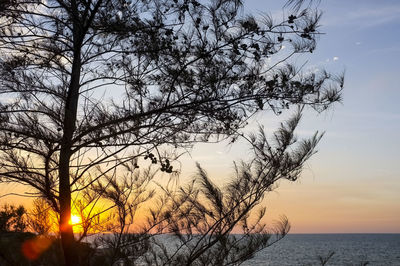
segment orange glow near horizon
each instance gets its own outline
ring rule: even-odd
[[[266,195],[262,204],[267,207],[267,212],[262,222],[266,223],[268,227],[272,228],[275,222],[283,215],[287,216],[292,227],[289,233],[400,233],[400,207],[398,199],[399,181],[393,178],[385,183],[375,180],[371,177],[367,178],[368,182],[362,182],[354,177],[355,181],[347,180],[343,177],[339,178],[338,169],[329,168],[314,162],[312,171],[306,170],[299,182],[282,182],[276,190]],[[107,230],[107,224],[111,222],[108,218],[110,212],[102,213],[109,206],[105,201],[97,204],[90,214],[91,206],[81,210],[73,204],[70,225],[72,225],[75,233],[82,232],[83,223],[94,215],[96,219],[90,220],[95,225],[97,221],[101,225],[95,228],[94,233],[98,230]],[[199,161],[204,165],[210,165],[209,176],[220,186],[229,181],[229,177],[226,173],[229,169],[224,172],[220,171],[221,165],[212,163],[218,161],[219,156],[225,157],[225,154],[218,154],[214,157],[205,157],[204,161]],[[148,214],[146,211],[149,206],[154,206],[155,202],[149,201],[136,212],[134,224],[130,227],[132,231],[140,231],[147,221]],[[29,210],[33,202],[14,196],[9,196],[0,199],[0,206],[5,203],[17,205],[22,204]],[[3,189],[3,194],[11,190],[23,193],[25,187],[9,186],[1,184],[0,193]],[[51,213],[51,220],[53,224],[51,231],[58,232],[58,217],[56,213]],[[186,171],[182,176],[180,182],[185,185],[190,179]],[[100,213],[98,221],[95,213]],[[183,163],[190,164],[189,159]]]

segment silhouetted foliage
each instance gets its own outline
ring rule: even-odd
[[[25,219],[26,212],[25,208],[21,205],[17,207],[13,205],[11,205],[5,204],[0,211],[0,232],[7,232],[11,231],[18,232],[22,232],[25,230],[26,226],[26,217]]]
[[[336,254],[335,252],[331,250],[325,255],[317,255],[318,266],[319,265],[324,266],[333,263],[335,263],[334,255]],[[351,266],[352,265],[366,266],[369,265],[369,261],[363,260],[356,262],[352,262]],[[315,264],[307,264],[307,266],[311,266]]]
[[[325,256],[318,256],[318,259],[321,265],[321,266],[325,266],[328,262],[335,254],[335,252],[333,251],[329,251],[329,253]]]
[[[261,221],[265,213],[265,208],[261,208],[255,217],[250,217],[250,211],[260,204],[266,192],[271,191],[280,179],[296,180],[304,161],[312,155],[315,146],[319,139],[317,135],[310,139],[299,143],[296,149],[293,132],[301,116],[298,115],[286,123],[276,134],[276,144],[271,144],[262,132],[258,135],[250,138],[256,156],[249,162],[244,162],[236,167],[236,176],[221,190],[213,184],[204,170],[199,166],[198,176],[188,187],[183,187],[169,198],[163,201],[160,205],[166,209],[158,219],[165,220],[157,227],[160,233],[164,230],[175,232],[175,250],[171,253],[171,245],[154,241],[158,244],[151,247],[156,247],[152,252],[153,260],[149,259],[151,265],[156,260],[159,265],[236,265],[252,257],[257,251],[270,245],[286,235],[290,227],[285,217],[275,228],[271,233]],[[231,234],[234,228],[238,230],[237,235]],[[152,220],[149,224],[155,224]]]
[[[299,9],[283,21],[277,22],[267,16],[261,19],[241,15],[242,2],[238,0],[151,0],[135,1],[113,0],[28,0],[13,0],[1,3],[0,58],[0,181],[17,183],[31,187],[60,215],[60,233],[66,265],[78,265],[72,227],[70,223],[72,201],[80,194],[87,207],[81,204],[80,208],[85,214],[83,239],[90,227],[100,225],[100,212],[93,207],[102,197],[113,203],[108,210],[114,209],[119,220],[119,236],[126,232],[129,215],[135,213],[135,207],[154,195],[133,178],[145,164],[139,164],[140,158],[145,158],[165,173],[178,174],[174,161],[183,150],[198,142],[217,141],[228,138],[237,139],[248,118],[260,110],[271,110],[277,114],[293,105],[308,105],[321,112],[340,99],[343,78],[324,72],[305,74],[288,62],[289,58],[295,54],[313,52],[318,34],[319,13]],[[188,230],[192,227],[191,215],[207,210],[196,225],[199,233],[212,233],[203,236],[186,257],[186,263],[199,263],[212,246],[233,247],[237,241],[226,237],[236,222],[243,223],[247,214],[269,188],[270,183],[286,175],[288,179],[296,179],[303,161],[298,161],[302,153],[291,155],[280,152],[292,143],[283,142],[286,137],[277,132],[278,150],[271,154],[256,146],[264,142],[251,141],[256,148],[274,171],[263,177],[258,159],[249,165],[254,172],[239,173],[238,179],[223,193],[213,185],[201,169],[199,182],[172,194],[165,190],[170,216],[161,219],[159,215],[165,215],[163,207],[154,213],[152,228],[159,230]],[[210,200],[210,207],[196,201],[196,194]],[[245,197],[231,213],[226,211],[239,197]],[[173,203],[184,201],[190,213]],[[133,199],[126,193],[130,191],[142,196]],[[237,252],[237,261],[247,257]],[[265,245],[266,241],[254,239],[257,244]],[[162,252],[173,262],[176,258]],[[217,221],[214,227],[209,227],[212,220]],[[256,227],[250,232],[262,233]],[[192,239],[183,242],[187,248]],[[312,142],[303,143],[313,149]],[[239,187],[245,190],[233,192]],[[156,262],[163,259],[155,256]]]
[[[38,198],[33,201],[33,205],[28,213],[27,226],[31,231],[36,233],[40,235],[48,235],[51,233],[56,233],[58,228],[57,229],[58,219],[54,216],[56,215],[53,211],[51,207],[44,199]]]
[[[198,175],[189,183],[183,186],[171,189],[160,187],[154,196],[153,190],[146,188],[153,176],[150,168],[142,173],[133,171],[125,180],[126,185],[118,186],[112,176],[108,177],[111,184],[107,189],[101,185],[95,185],[91,191],[102,191],[111,202],[117,206],[116,215],[118,223],[113,229],[115,233],[98,239],[96,243],[102,250],[110,264],[122,261],[129,265],[137,263],[147,265],[237,265],[250,258],[258,251],[276,242],[286,235],[291,227],[285,217],[270,229],[261,221],[265,214],[265,209],[259,205],[266,194],[276,188],[277,182],[283,179],[294,181],[298,178],[304,163],[313,153],[316,146],[322,135],[316,134],[309,139],[297,141],[294,132],[301,118],[300,111],[275,132],[273,140],[270,142],[261,128],[259,134],[251,136],[247,139],[251,145],[254,156],[252,160],[235,165],[235,176],[221,189],[214,184],[203,169],[198,164]],[[130,234],[129,228],[141,220],[135,216],[138,206],[146,202],[152,202],[153,207],[142,215],[148,219],[143,226],[136,226],[136,234]],[[253,211],[260,206],[259,211]]]

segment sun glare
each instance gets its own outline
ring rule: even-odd
[[[71,217],[70,224],[74,225],[82,223],[81,222],[81,217],[77,215],[71,215]]]

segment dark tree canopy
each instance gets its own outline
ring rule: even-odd
[[[279,113],[293,105],[308,105],[321,112],[339,99],[344,79],[325,72],[305,74],[289,63],[290,57],[296,54],[313,52],[319,34],[318,29],[319,14],[306,9],[293,12],[288,18],[278,22],[267,16],[260,18],[242,15],[242,1],[236,0],[142,0],[136,1],[114,0],[10,0],[0,2],[0,181],[14,182],[30,186],[61,215],[60,228],[65,254],[71,254],[73,238],[72,228],[68,223],[71,212],[71,195],[89,188],[131,162],[131,171],[141,166],[135,161],[142,156],[161,166],[161,171],[173,173],[171,150],[189,147],[196,142],[216,141],[237,135],[250,116],[263,109]],[[284,58],[280,57],[282,45],[286,46]],[[279,58],[275,64],[269,63],[268,58]]]
[[[0,232],[6,232],[10,231],[21,232],[25,230],[26,226],[26,222],[24,218],[26,211],[24,207],[22,205],[17,207],[13,205],[6,205],[8,204],[1,206],[0,215]]]

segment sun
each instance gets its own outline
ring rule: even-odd
[[[72,225],[76,225],[81,223],[81,217],[77,215],[71,215],[70,224]]]

